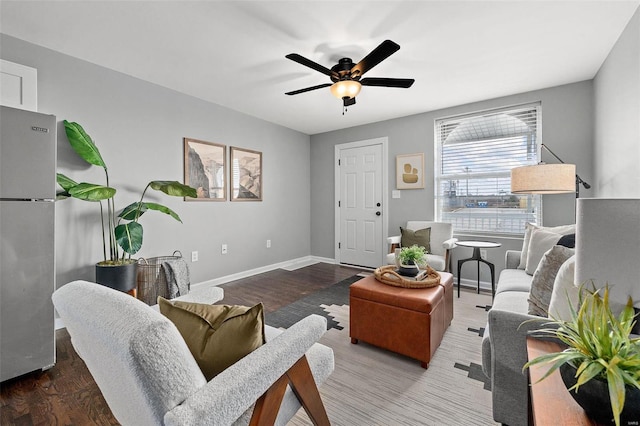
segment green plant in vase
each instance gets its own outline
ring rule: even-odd
[[[182,222],[178,214],[166,206],[156,203],[144,201],[145,195],[149,189],[160,191],[170,196],[183,197],[197,197],[196,189],[176,181],[157,180],[149,182],[142,192],[140,200],[129,205],[120,211],[116,211],[115,202],[116,188],[110,187],[108,169],[104,160],[93,140],[85,131],[80,124],[64,120],[65,131],[70,144],[74,151],[87,163],[103,168],[105,175],[105,185],[82,182],[78,183],[61,173],[57,173],[57,182],[62,189],[57,195],[57,199],[72,198],[99,203],[104,257],[96,266],[118,266],[136,263],[130,257],[141,249],[143,241],[143,228],[139,221],[140,217],[148,211],[156,211],[166,214],[178,221]]]
[[[397,254],[398,270],[401,275],[416,276],[419,272],[420,266],[426,266],[424,258],[426,251],[424,247],[416,245],[413,245],[408,247],[402,247]]]
[[[640,414],[640,337],[632,337],[631,333],[635,323],[634,318],[635,314],[631,297],[620,314],[616,317],[612,311],[609,302],[609,286],[598,290],[588,291],[581,289],[577,311],[571,306],[571,320],[545,320],[547,324],[556,328],[546,328],[538,331],[558,339],[568,347],[561,352],[553,353],[540,356],[526,363],[523,370],[533,365],[542,364],[550,364],[550,368],[540,380],[544,379],[559,368],[564,381],[572,395],[590,417],[603,422],[609,422],[612,418],[616,425],[620,426],[621,414],[637,419]],[[589,398],[594,392],[586,387],[601,388],[605,400],[597,402]]]
[[[405,247],[401,248],[398,257],[402,265],[420,265],[424,264],[424,255],[427,253],[424,247],[416,245],[413,245],[409,247]]]

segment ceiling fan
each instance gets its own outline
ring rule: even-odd
[[[409,88],[414,83],[415,79],[383,78],[372,77],[360,79],[365,73],[400,49],[399,45],[390,40],[385,40],[355,65],[350,58],[343,58],[330,69],[323,66],[298,54],[293,53],[285,56],[287,58],[329,76],[333,83],[326,83],[289,92],[285,95],[294,95],[330,86],[332,94],[339,99],[342,99],[344,108],[356,103],[356,97],[359,93],[362,86],[393,87],[398,88]]]

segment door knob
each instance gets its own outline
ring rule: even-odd
[[[376,216],[380,216],[381,214],[380,210],[379,212],[378,210],[376,213]]]
[[[376,205],[378,207],[382,206],[380,205],[382,204],[378,202]]]

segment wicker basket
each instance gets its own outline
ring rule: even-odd
[[[153,305],[157,303],[157,296],[168,298],[168,288],[165,274],[160,273],[162,264],[167,261],[182,258],[181,251],[175,250],[172,256],[161,256],[149,258],[140,258],[138,261],[137,284],[137,298],[145,303],[149,305]]]
[[[396,265],[390,265],[377,268],[374,273],[377,280],[385,284],[398,287],[409,288],[427,288],[436,286],[440,284],[441,278],[439,273],[429,266],[427,266],[427,276],[422,280],[417,281],[404,277],[396,272],[395,273]]]

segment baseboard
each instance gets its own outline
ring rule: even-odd
[[[278,269],[293,270],[321,262],[335,264],[335,259],[324,258],[313,256],[306,256],[299,258],[290,260],[274,264],[264,266],[209,280],[194,284],[193,283],[191,288],[205,286],[216,286],[240,279],[241,279]]]
[[[296,259],[289,262],[291,264],[281,267],[288,271],[292,271],[308,266],[318,263],[325,263],[334,264],[336,263],[334,259],[325,258],[321,257],[313,256],[307,256],[307,257]]]

